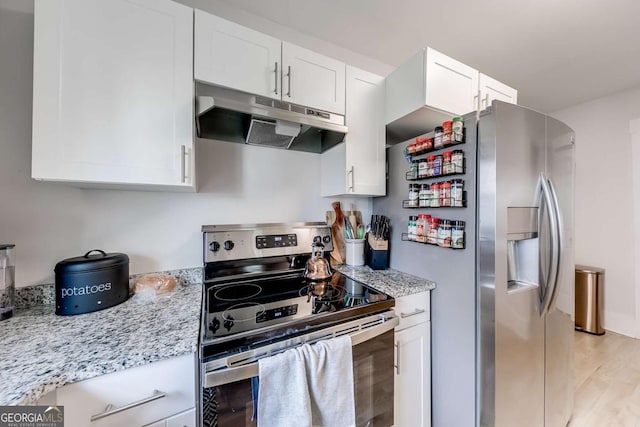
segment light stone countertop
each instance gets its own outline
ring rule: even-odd
[[[344,265],[333,266],[335,270],[357,281],[361,282],[374,288],[379,291],[396,298],[417,293],[433,290],[436,286],[435,282],[409,274],[392,269],[382,270],[374,270],[367,266],[355,267]]]
[[[30,308],[18,309],[14,317],[0,322],[0,405],[17,405],[34,404],[45,394],[67,384],[181,355],[197,352],[200,322],[202,287],[200,283],[185,284],[188,280],[180,279],[180,284],[170,296],[149,302],[131,298],[122,304],[96,312],[72,316],[56,316],[54,305],[41,305]]]

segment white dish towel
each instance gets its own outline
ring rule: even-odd
[[[355,405],[351,338],[344,336],[338,338],[320,341],[312,345],[306,344],[277,355],[259,360],[258,427],[355,427]]]

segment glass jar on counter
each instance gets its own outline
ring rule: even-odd
[[[427,184],[422,184],[420,189],[419,196],[419,207],[430,207],[431,190],[429,185]]]
[[[444,247],[451,248],[451,237],[452,239],[451,230],[451,220],[444,219],[439,222],[438,233],[438,245]]]
[[[465,246],[465,238],[464,240],[465,232],[465,221],[453,221],[451,232],[451,247],[457,249],[463,249]]]
[[[431,190],[430,207],[440,207],[440,184],[438,183],[434,183],[432,184],[431,185]]]

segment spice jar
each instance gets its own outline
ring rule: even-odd
[[[410,216],[409,220],[409,224],[408,235],[409,240],[415,241],[416,239],[417,225],[417,216]]]
[[[451,230],[451,221],[446,219],[439,222],[438,233],[438,245],[444,247],[451,248],[451,237],[452,239]]]
[[[431,217],[429,221],[429,229],[427,232],[427,243],[432,244],[437,244],[438,238],[439,219],[435,217]]]
[[[452,169],[452,173],[464,173],[464,154],[462,150],[454,150],[452,153],[451,157]]]
[[[418,176],[419,168],[419,160],[412,160],[411,165],[410,175],[411,179],[417,178],[419,175]]]
[[[434,176],[434,169],[435,155],[431,155],[427,157],[427,176],[432,177],[430,176]]]
[[[415,142],[410,142],[412,143],[409,143],[406,150],[409,155],[415,154],[416,150],[416,146]]]
[[[463,249],[465,246],[464,234],[465,226],[465,221],[453,221],[451,232],[451,247],[458,249]]]
[[[427,184],[422,184],[420,189],[419,196],[419,207],[429,207],[430,205],[430,186]]]
[[[418,217],[416,224],[416,241],[420,242],[424,242],[426,240],[425,229],[425,224],[426,220],[424,214],[419,214]]]
[[[429,137],[423,140],[423,144],[424,150],[429,150],[433,149],[434,143],[434,142],[433,138]]]
[[[411,207],[418,207],[419,195],[419,185],[417,184],[409,184],[409,195],[408,206]]]
[[[426,159],[420,159],[419,161],[418,168],[418,172],[417,176],[420,178],[423,178],[428,176],[428,164]]]
[[[442,175],[442,170],[443,156],[441,155],[435,155],[434,157],[433,170],[433,175],[431,176],[438,176]]]
[[[440,148],[442,147],[443,139],[443,127],[441,126],[436,126],[434,132],[434,148]]]
[[[443,126],[442,144],[443,146],[450,145],[452,142],[452,129],[453,121],[446,121],[444,122],[442,128]]]
[[[464,180],[453,180],[451,183],[451,198],[452,206],[459,207],[464,207],[464,198],[463,194],[464,190]]]
[[[440,207],[440,187],[439,183],[433,183],[431,186],[431,199],[430,207]]]
[[[463,118],[461,117],[454,117],[452,121],[452,142],[455,143],[459,143],[463,142]]]
[[[449,174],[453,173],[452,155],[452,151],[447,151],[443,153],[443,165],[442,163],[443,174]]]
[[[443,207],[448,207],[452,205],[451,202],[451,184],[449,181],[445,181],[447,182],[440,183],[440,206]]]

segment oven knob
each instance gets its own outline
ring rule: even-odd
[[[220,322],[217,318],[213,317],[215,318],[209,323],[209,330],[213,332],[215,335],[216,331],[220,328]]]
[[[328,244],[331,240],[331,236],[329,235],[327,235],[322,238],[324,239],[322,239],[325,244]]]
[[[234,248],[234,242],[230,240],[228,240],[223,243],[224,250],[230,250]]]
[[[232,316],[227,316],[223,323],[223,325],[229,332],[231,328],[232,328],[234,324],[233,320],[234,320]]]
[[[220,244],[216,241],[214,241],[209,244],[210,251],[215,252],[217,252],[220,248]]]
[[[313,243],[316,244],[322,243],[322,237],[318,235],[314,237],[313,238]]]

